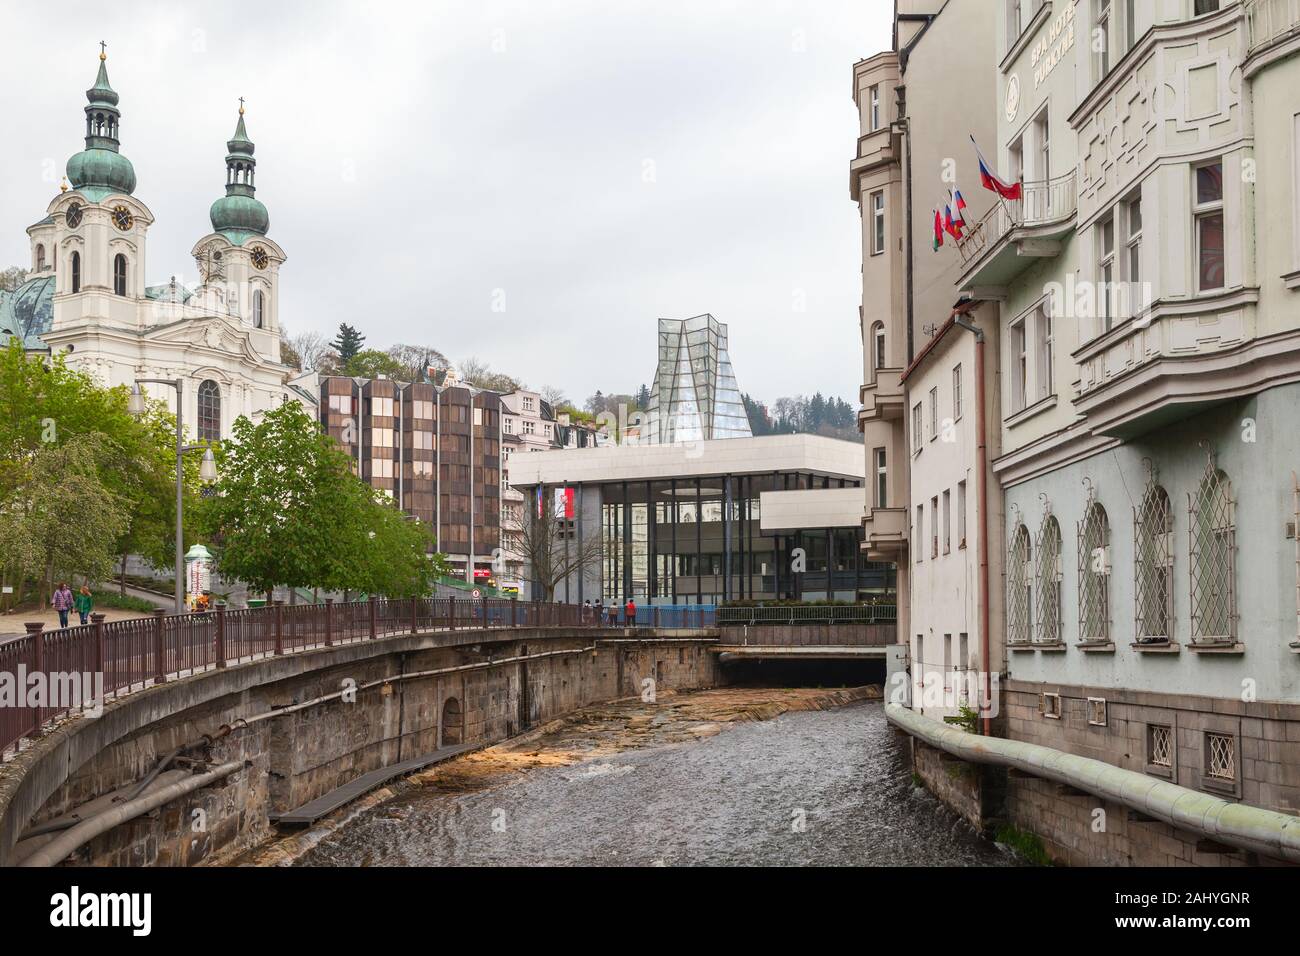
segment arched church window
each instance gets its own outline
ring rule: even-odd
[[[119,254],[115,256],[113,269],[114,293],[120,296],[125,296],[127,293],[127,261],[125,255]]]
[[[262,290],[255,290],[253,294],[253,323],[254,327],[260,329],[264,327],[264,296]]]
[[[197,399],[198,437],[200,441],[219,441],[221,436],[221,401],[219,387],[213,380],[206,380],[199,385]]]
[[[43,244],[38,244],[36,248],[36,271],[44,271],[46,267],[45,248]]]
[[[71,276],[70,283],[72,292],[77,293],[81,291],[81,264],[79,252],[74,251],[71,255],[70,265]]]

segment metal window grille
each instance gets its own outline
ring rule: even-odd
[[[1189,496],[1189,565],[1192,636],[1193,642],[1206,643],[1232,642],[1235,638],[1235,537],[1234,506],[1228,477],[1217,468],[1212,454],[1195,497]]]
[[[1008,644],[1029,644],[1032,634],[1032,607],[1031,546],[1029,533],[1023,524],[1017,524],[1010,547],[1007,569],[1008,587]]]
[[[1173,637],[1173,514],[1169,498],[1165,490],[1158,484],[1153,466],[1148,465],[1148,481],[1140,507],[1134,510],[1135,633],[1139,643],[1156,643],[1170,641]]]
[[[1148,725],[1148,743],[1149,763],[1154,766],[1172,768],[1172,728],[1164,725]]]
[[[1235,781],[1236,777],[1235,752],[1235,739],[1231,735],[1206,733],[1206,775],[1216,779]]]
[[[1090,697],[1087,702],[1088,724],[1096,726],[1107,726],[1107,701],[1103,698]]]
[[[1059,523],[1049,510],[1044,516],[1040,529],[1036,548],[1037,560],[1035,572],[1038,593],[1036,638],[1039,643],[1056,644],[1062,640],[1061,584],[1061,557],[1062,540]]]
[[[1080,640],[1087,642],[1105,642],[1109,640],[1110,528],[1105,510],[1094,498],[1094,491],[1089,483],[1088,499],[1083,518],[1078,524],[1077,535]]]

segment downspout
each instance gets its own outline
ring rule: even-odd
[[[1180,829],[1203,834],[1218,842],[1285,861],[1300,862],[1300,818],[1272,810],[1228,801],[1101,761],[1030,743],[1000,738],[981,737],[919,715],[900,705],[888,703],[884,709],[888,721],[929,745],[972,763],[1007,767],[1085,791]]]
[[[975,391],[977,454],[978,464],[976,496],[980,513],[979,542],[979,581],[981,606],[980,623],[980,636],[982,660],[982,732],[985,737],[991,736],[991,716],[992,709],[990,672],[991,668],[989,555],[988,536],[988,507],[986,481],[987,455],[985,400],[985,333],[962,313],[954,313],[954,324],[972,333],[975,337]]]
[[[900,121],[897,125],[905,142],[906,159],[904,173],[906,234],[905,281],[906,336],[907,350],[907,366],[914,358],[914,267],[912,161],[910,137],[910,121],[906,114],[906,92],[905,85],[900,85],[896,92],[899,105]]]
[[[896,11],[894,32],[895,46],[897,42],[897,24],[901,21],[922,21],[922,26],[908,44],[898,51],[899,66],[901,82],[896,89],[899,111],[899,131],[906,139],[906,160],[904,172],[906,231],[906,317],[907,365],[914,359],[914,265],[912,165],[909,122],[906,106],[906,70],[911,54],[929,29],[938,14],[897,15]]]

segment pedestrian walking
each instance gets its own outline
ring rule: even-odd
[[[66,582],[61,582],[53,595],[52,604],[54,608],[58,613],[61,628],[67,628],[69,613],[74,605],[74,598],[73,593]]]
[[[80,624],[85,625],[89,623],[89,617],[93,609],[93,597],[91,591],[87,586],[83,585],[74,599],[74,606],[80,618]]]
[[[634,599],[629,597],[625,607],[625,622],[627,626],[635,626],[636,616],[636,605]]]

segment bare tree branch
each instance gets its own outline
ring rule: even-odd
[[[521,555],[529,567],[529,573],[541,591],[540,598],[545,601],[552,601],[557,588],[566,578],[583,575],[600,561],[603,551],[602,541],[599,535],[585,537],[579,542],[575,523],[556,513],[554,488],[543,488],[540,504],[535,492],[527,496],[522,508],[512,510],[502,519],[513,551]]]

